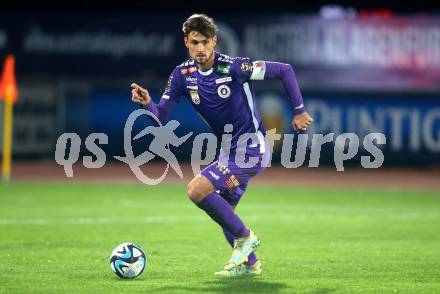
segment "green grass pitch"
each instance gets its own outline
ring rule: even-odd
[[[0,293],[266,293],[429,293],[440,292],[440,194],[435,192],[385,191],[379,189],[305,188],[250,187],[238,207],[238,213],[263,241],[256,254],[263,264],[263,275],[259,277],[225,279],[214,277],[213,272],[221,269],[229,256],[230,249],[217,225],[187,199],[184,186],[161,185],[152,187],[135,184],[89,184],[13,183],[0,185]],[[135,280],[121,280],[112,273],[109,266],[109,255],[117,244],[128,241],[138,243],[146,252],[148,264],[143,274]]]

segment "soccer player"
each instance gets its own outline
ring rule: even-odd
[[[259,80],[277,79],[281,80],[288,95],[294,115],[292,122],[293,128],[304,130],[314,121],[306,111],[296,78],[291,65],[275,62],[255,61],[250,58],[232,57],[216,52],[217,36],[217,27],[212,18],[202,14],[194,14],[183,23],[184,43],[191,58],[175,68],[170,75],[166,88],[158,105],[153,102],[147,90],[134,83],[132,85],[132,101],[140,104],[163,121],[167,115],[176,105],[180,98],[184,97],[188,99],[213,130],[214,134],[219,138],[225,133],[232,135],[228,152],[222,147],[217,161],[207,167],[188,184],[187,193],[190,199],[220,225],[227,240],[233,248],[232,256],[221,271],[214,274],[221,276],[256,275],[261,274],[261,264],[254,252],[260,244],[259,238],[248,228],[234,211],[241,197],[246,190],[249,180],[263,170],[270,151],[265,140],[265,129],[257,109],[252,81]],[[254,134],[259,144],[251,144],[245,149],[246,156],[259,159],[257,164],[251,168],[240,168],[235,161],[240,136],[247,133]]]

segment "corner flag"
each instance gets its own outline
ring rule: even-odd
[[[13,55],[8,55],[6,58],[0,82],[0,99],[3,99],[5,101],[4,106],[3,129],[2,175],[3,181],[9,181],[11,172],[12,140],[13,114],[13,105],[17,99],[18,93],[15,76],[15,60]]]

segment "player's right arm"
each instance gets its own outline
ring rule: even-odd
[[[167,85],[161,98],[160,102],[157,104],[152,100],[148,90],[143,88],[135,83],[131,83],[132,101],[138,103],[145,109],[153,113],[159,120],[159,121],[163,122],[171,111],[179,101],[179,98],[184,95],[183,86],[180,70],[177,67],[171,74],[168,80]]]

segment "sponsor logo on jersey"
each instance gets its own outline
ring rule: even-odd
[[[188,68],[185,68],[181,69],[181,74],[183,75],[187,75],[185,74],[191,73],[197,71],[197,67],[192,67]]]
[[[194,104],[200,104],[200,99],[198,93],[199,92],[195,89],[190,89],[190,95]]]
[[[229,175],[231,176],[227,179],[225,181],[226,186],[230,189],[234,189],[234,188],[239,186],[240,184],[239,180],[237,179],[235,175]]]
[[[229,86],[222,84],[224,85],[220,85],[217,90],[218,95],[222,98],[228,98],[230,96],[231,92],[231,90]]]
[[[188,85],[186,86],[188,89],[197,90],[198,90],[198,86],[196,85]]]
[[[215,83],[218,84],[224,83],[230,81],[232,81],[232,77],[223,77],[225,78],[220,78],[215,80]]]
[[[195,77],[186,77],[186,81],[192,83],[196,83],[197,82],[197,78]]]
[[[228,65],[224,65],[220,64],[219,66],[218,64],[216,71],[221,73],[228,74],[229,74],[230,68],[230,66]]]
[[[243,72],[247,72],[252,71],[253,67],[252,65],[246,62],[245,62],[241,64],[241,69]]]

